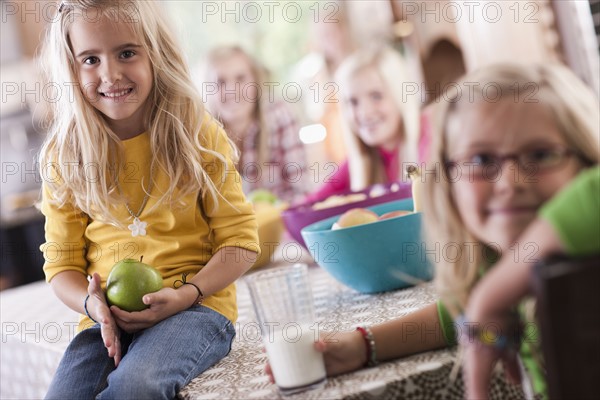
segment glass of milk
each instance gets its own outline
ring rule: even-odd
[[[318,326],[315,321],[312,290],[310,286],[306,264],[296,264],[262,271],[248,276],[247,281],[255,311],[260,325],[262,337],[277,386],[284,396],[316,387],[325,384],[326,376],[323,355],[314,349],[314,344],[318,339]]]

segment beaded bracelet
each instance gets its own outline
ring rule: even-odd
[[[204,296],[202,292],[199,287],[195,284],[191,282],[183,282],[181,286],[186,285],[191,285],[196,288],[196,289],[198,293],[197,297],[192,305],[192,306],[202,302]]]
[[[366,360],[365,366],[372,367],[378,364],[375,343],[374,338],[372,332],[368,327],[364,326],[360,326],[355,329],[360,332],[362,335],[366,345],[366,356],[367,362]]]
[[[99,323],[89,314],[87,307],[87,302],[90,296],[88,293],[84,301],[84,310],[87,317],[95,323]]]
[[[494,348],[500,351],[503,351],[508,349],[517,350],[520,348],[523,327],[517,315],[512,315],[511,321],[507,329],[507,333],[513,333],[511,334],[503,334],[499,332],[492,335],[480,327],[472,323],[468,323],[463,315],[459,315],[455,321],[458,326],[464,331],[464,335],[461,335],[460,341],[466,344],[473,343],[477,343]]]

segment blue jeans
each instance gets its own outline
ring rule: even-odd
[[[108,356],[101,337],[100,327],[98,324],[81,332],[72,339],[61,361],[45,398],[50,399],[174,399],[177,393],[193,379],[216,363],[229,353],[235,333],[235,329],[229,320],[220,314],[206,307],[197,305],[160,322],[152,327],[133,334],[121,333],[122,351],[123,357],[117,369],[114,365],[114,360]]]

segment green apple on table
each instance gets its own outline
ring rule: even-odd
[[[254,204],[259,203],[267,203],[273,205],[277,204],[279,201],[278,197],[270,191],[266,189],[256,189],[249,193],[247,197],[250,202]]]
[[[149,265],[142,262],[142,256],[139,261],[134,259],[124,259],[116,263],[111,270],[107,280],[106,291],[107,298],[110,305],[115,305],[121,309],[130,312],[144,310],[148,306],[141,301],[144,295],[160,290],[163,286],[163,280],[161,275],[156,269]]]
[[[248,199],[253,205],[255,212],[262,212],[264,211],[269,212],[278,208],[281,206],[281,201],[275,194],[270,191],[266,189],[256,189],[249,193],[247,197]]]

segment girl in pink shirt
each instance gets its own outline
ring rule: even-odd
[[[307,201],[317,201],[342,192],[361,190],[376,183],[387,183],[401,179],[402,164],[417,161],[419,134],[419,116],[420,100],[419,96],[407,94],[404,85],[411,81],[409,68],[399,52],[387,47],[376,49],[363,49],[350,56],[340,67],[335,77],[340,87],[340,96],[344,121],[344,137],[348,155],[347,160],[329,177],[325,179],[322,187],[307,197]]]

